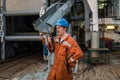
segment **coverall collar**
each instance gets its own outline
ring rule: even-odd
[[[68,36],[67,32],[63,38],[60,38],[60,43]]]

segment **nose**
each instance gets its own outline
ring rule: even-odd
[[[61,30],[58,29],[55,31],[59,32]]]

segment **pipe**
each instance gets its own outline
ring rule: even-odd
[[[31,33],[26,33],[28,32],[24,33],[11,33],[11,36],[40,36],[39,33],[33,33],[35,32]],[[10,36],[10,35],[9,34],[9,36]]]
[[[7,11],[3,13],[7,16],[14,16],[27,15],[39,15],[39,11],[41,10],[37,9],[35,10],[21,10],[11,11]]]
[[[90,12],[90,8],[86,0],[83,0],[84,6],[84,10],[85,14],[84,19],[85,17],[85,29],[88,30],[90,29],[90,14],[89,16]],[[90,36],[90,32],[85,32],[85,46],[87,46],[88,48],[89,43],[87,42],[91,39]]]
[[[1,57],[1,60],[5,60],[6,59],[5,48],[5,40],[3,39],[3,41],[1,43],[1,55],[0,53]],[[6,19],[4,15],[2,17],[3,27],[2,25],[4,33],[3,37],[5,36],[6,32]],[[5,1],[7,0],[1,0],[1,7],[2,5],[1,11],[1,13],[2,15],[5,10]]]
[[[8,41],[41,41],[42,37],[43,36],[5,36],[5,40]]]

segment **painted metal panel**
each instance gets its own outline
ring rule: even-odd
[[[44,2],[44,0],[6,0],[6,11],[12,11],[25,10],[35,10],[40,11],[40,9]]]
[[[119,20],[112,18],[99,18],[99,24],[119,24],[120,26],[120,20]]]

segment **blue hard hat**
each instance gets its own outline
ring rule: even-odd
[[[56,26],[60,26],[68,28],[69,26],[68,21],[66,19],[62,18],[60,19],[58,19],[56,23]]]

